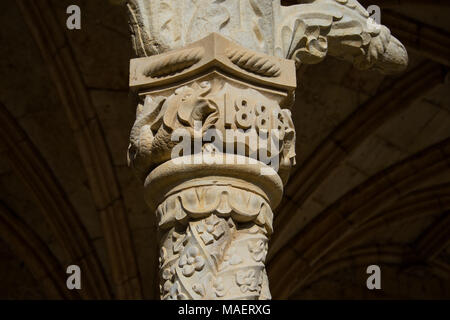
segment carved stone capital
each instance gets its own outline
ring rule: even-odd
[[[130,60],[130,86],[136,93],[139,101],[136,120],[131,132],[128,156],[129,163],[144,183],[146,201],[157,217],[160,236],[161,254],[160,276],[161,282],[161,299],[268,299],[270,295],[264,264],[269,237],[272,233],[273,210],[281,201],[283,185],[287,180],[291,166],[295,163],[295,133],[289,109],[296,83],[294,62],[247,49],[214,32],[203,39],[182,48],[158,55]]]
[[[385,73],[398,72],[406,66],[407,54],[400,42],[391,36],[387,28],[376,24],[356,0],[306,0],[298,5],[282,7],[279,0],[129,0],[128,5],[134,48],[138,57],[130,62],[130,86],[138,98],[136,120],[131,132],[127,161],[144,184],[146,201],[157,216],[160,246],[160,287],[162,299],[269,299],[270,295],[264,263],[269,238],[272,233],[273,211],[281,201],[283,187],[295,162],[295,132],[290,110],[293,103],[296,84],[296,65],[318,63],[328,55],[349,60],[360,69],[375,68]]]
[[[294,62],[287,60],[269,56],[243,48],[217,34],[213,34],[184,48],[159,55],[131,60],[130,87],[136,91],[140,101],[137,110],[137,118],[131,133],[129,153],[129,161],[143,181],[147,177],[148,173],[159,165],[183,154],[174,154],[180,145],[180,138],[185,146],[187,139],[200,149],[187,154],[215,152],[219,154],[238,154],[267,163],[275,161],[262,161],[268,158],[276,160],[275,168],[286,182],[290,168],[294,163],[295,132],[288,107],[293,100],[293,92],[296,83]],[[259,139],[266,131],[268,141]],[[200,144],[194,142],[195,134],[199,135]],[[261,146],[265,141],[268,146]],[[197,129],[196,123],[201,124]]]
[[[305,0],[296,5],[286,7],[281,5],[279,0],[225,0],[221,1],[201,0],[129,0],[128,5],[129,17],[135,51],[138,56],[149,56],[184,47],[215,32],[221,34],[246,48],[273,56],[295,60],[297,65],[318,63],[328,55],[348,60],[361,69],[375,68],[384,73],[393,73],[401,71],[407,66],[408,58],[405,48],[396,38],[391,35],[389,29],[376,23],[356,0]]]

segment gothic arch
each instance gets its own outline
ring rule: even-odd
[[[55,86],[72,128],[86,172],[94,201],[103,226],[103,231],[105,238],[112,271],[113,283],[118,298],[128,299],[133,298],[143,298],[137,264],[125,209],[120,189],[112,163],[109,149],[105,140],[100,122],[93,107],[67,39],[55,19],[52,8],[47,1],[32,2],[20,0],[17,3],[48,67]]]

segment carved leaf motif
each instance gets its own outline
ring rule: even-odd
[[[200,236],[203,241],[205,245],[209,245],[213,243],[215,241],[213,240],[218,240],[225,232],[222,225],[218,224],[222,221],[215,216],[216,215],[212,215],[210,216],[201,222],[203,223],[199,225],[197,225],[197,231],[202,235]]]
[[[223,278],[221,277],[217,277],[219,278],[215,278],[213,282],[213,287],[215,291],[216,296],[219,297],[223,297],[225,294],[225,287],[223,282]]]
[[[147,66],[143,69],[142,73],[148,77],[162,77],[174,74],[182,71],[194,65],[201,60],[204,54],[204,48],[194,48],[172,53],[164,56],[157,60],[153,61]]]
[[[264,241],[262,240],[255,240],[257,241],[249,242],[249,250],[252,254],[253,259],[258,262],[264,262],[265,257],[266,253],[266,245]]]
[[[217,105],[215,101],[210,95],[212,89],[210,82],[206,81],[200,83],[196,83],[178,88],[175,93],[167,97],[163,96],[151,97],[150,95],[145,98],[143,103],[138,106],[137,110],[136,120],[131,131],[130,138],[130,143],[127,156],[129,166],[133,167],[140,178],[144,180],[150,169],[163,162],[171,159],[171,152],[173,147],[176,143],[171,141],[171,133],[178,128],[185,128],[191,132],[191,138],[193,135],[193,130],[195,121],[199,121],[203,124],[202,131],[206,132],[208,128],[215,124],[219,118],[219,113]]]
[[[160,28],[159,33],[162,38],[164,43],[171,43],[176,44],[180,40],[181,36],[181,26],[180,26],[175,8],[176,4],[169,0],[164,0],[157,6],[159,21],[160,19]]]
[[[148,144],[151,145],[154,139],[157,129],[161,124],[165,108],[163,107],[166,100],[165,97],[157,97],[153,99],[151,96],[145,98],[144,103],[137,106],[136,119],[130,134],[130,144],[128,152],[128,161],[129,165],[133,165],[139,154],[143,155],[143,151],[146,152],[145,146]]]
[[[198,36],[203,34],[206,29],[210,32],[219,32],[226,27],[230,20],[230,14],[226,7],[221,4],[224,0],[214,1],[214,2],[206,0],[198,0],[193,2],[196,7],[194,13],[187,30],[186,35],[188,42],[199,40],[202,36]]]
[[[286,25],[283,29],[283,34],[284,48],[287,48],[286,57],[291,57],[303,63],[313,64],[322,61],[325,57],[328,51],[328,45],[327,38],[321,34],[321,28],[328,28],[332,25],[333,17],[331,16],[326,16],[313,21],[319,25],[308,26],[304,20],[296,19],[292,28]]]
[[[189,297],[199,297],[203,299],[232,298],[237,290],[249,297],[254,297],[260,295],[264,278],[261,265],[252,261],[252,253],[259,256],[263,251],[262,261],[267,249],[267,239],[261,227],[255,225],[251,228],[247,228],[242,232],[226,219],[213,214],[207,218],[200,220],[196,219],[190,222],[186,233],[188,241],[182,255],[177,259],[176,255],[171,255],[169,259],[173,267],[164,269],[161,274],[162,288],[162,297],[168,299],[181,299]],[[203,246],[201,235],[208,232],[213,233],[216,228],[223,228],[224,233],[216,239],[211,235],[214,240],[214,246]],[[179,233],[172,229],[170,237],[180,238]],[[248,246],[249,250],[242,251]],[[184,288],[191,288],[184,292]],[[198,191],[198,195],[204,194]],[[199,230],[203,233],[195,232]],[[233,295],[228,295],[233,291]]]
[[[226,266],[229,265],[231,266],[240,264],[243,261],[241,257],[237,254],[236,249],[235,247],[231,247],[227,252],[224,257],[224,261],[226,264]]]
[[[175,94],[168,99],[168,104],[167,111],[164,116],[164,124],[169,128],[173,129],[177,127],[177,122],[179,122],[180,126],[187,125],[192,128],[194,127],[194,121],[202,121],[204,127],[206,126],[205,121],[212,114],[218,110],[217,106],[213,100],[206,97],[211,91],[211,84],[206,81],[199,84],[195,83],[191,86],[186,86],[179,88],[175,91]],[[209,121],[209,124],[214,123],[214,119],[218,119],[215,117]]]
[[[246,50],[235,49],[231,49],[227,51],[227,55],[231,62],[243,69],[250,72],[260,75],[270,77],[276,77],[280,75],[280,66],[274,61],[260,54]]]
[[[174,240],[173,246],[173,250],[174,254],[177,254],[182,251],[187,241],[187,233],[183,234],[180,234],[175,231],[174,231],[172,235],[172,236]]]
[[[375,23],[369,16],[368,12],[356,0],[308,0],[296,5],[284,7],[277,2],[272,4],[270,0],[249,0],[244,2],[248,5],[240,5],[245,1],[201,0],[184,1],[176,0],[129,0],[128,7],[133,45],[138,56],[147,56],[179,48],[202,38],[213,32],[218,32],[251,49],[271,55],[275,54],[283,58],[291,58],[300,63],[316,63],[322,61],[326,54],[352,60],[356,67],[365,69],[373,67],[385,73],[402,72],[406,66],[408,59],[404,46],[395,38],[391,36],[388,29]],[[188,19],[188,27],[184,28],[181,22]],[[237,14],[242,18],[233,20],[232,14]]]
[[[199,295],[203,297],[204,295],[205,297],[205,290],[203,285],[199,283],[195,283],[192,287],[193,291]]]
[[[236,273],[236,283],[239,285],[241,292],[246,293],[244,292],[251,291],[258,291],[259,287],[258,285],[259,283],[258,279],[256,275],[255,270],[251,269],[249,270],[241,270]]]
[[[307,3],[281,8],[281,17],[282,25],[278,27],[279,45],[275,52],[282,52],[283,56],[294,59],[300,63],[313,64],[322,61],[326,55],[330,55],[345,58],[351,57],[351,61],[360,69],[374,67],[385,73],[392,73],[401,71],[406,67],[408,58],[405,49],[398,40],[391,36],[389,31],[386,27],[376,24],[369,16],[368,12],[355,0],[314,0]]]
[[[262,225],[264,225],[268,233],[272,233],[273,229],[272,224],[272,218],[273,214],[268,203],[261,197],[251,192],[236,188],[230,187],[214,187],[209,186],[197,188],[206,190],[205,196],[200,201],[195,187],[184,190],[178,194],[167,198],[165,202],[158,207],[158,216],[161,216],[160,226],[169,225],[173,222],[179,220],[178,215],[183,219],[187,216],[195,218],[208,218],[212,213],[216,213],[222,217],[231,216],[234,220],[244,222],[255,221]],[[217,237],[221,232],[219,229]],[[228,207],[228,211],[223,209]]]
[[[165,298],[168,300],[187,300],[187,296],[183,293],[182,293],[180,289],[180,285],[178,281],[176,281],[171,287],[169,290],[169,295]]]
[[[167,252],[166,248],[162,247],[160,250],[159,265],[161,267],[163,266],[167,258]]]
[[[205,264],[205,260],[204,259],[200,254],[199,249],[196,247],[192,246],[188,248],[186,253],[180,258],[179,263],[179,267],[182,268],[182,272],[184,276],[189,277],[193,275],[195,271],[201,271],[203,268]]]
[[[209,233],[205,233],[201,235],[201,237],[203,241],[205,244],[206,245],[212,244],[214,241],[214,237]]]

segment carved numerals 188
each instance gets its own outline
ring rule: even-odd
[[[225,128],[234,128],[233,124],[238,128],[246,130],[254,127],[258,132],[263,131],[267,132],[271,134],[275,133],[280,140],[284,139],[285,127],[282,114],[278,108],[270,104],[259,101],[255,102],[242,96],[235,98],[227,92],[224,97],[225,115]]]

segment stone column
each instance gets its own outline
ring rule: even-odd
[[[294,62],[266,55],[242,47],[213,32],[204,39],[169,53],[131,61],[131,87],[137,90],[139,99],[137,119],[132,131],[129,159],[144,182],[146,199],[151,209],[156,211],[159,226],[161,252],[160,257],[161,299],[269,299],[270,295],[264,263],[272,227],[273,209],[280,203],[283,187],[282,176],[285,180],[295,157],[294,149],[295,135],[289,110],[285,108],[292,98],[296,83]]]
[[[271,299],[264,263],[272,230],[273,211],[281,200],[284,185],[295,162],[295,131],[289,108],[293,106],[296,83],[296,66],[320,62],[327,54],[348,59],[361,68],[375,67],[386,73],[403,69],[407,60],[405,48],[386,29],[370,20],[367,13],[355,0],[319,0],[286,8],[277,1],[265,0],[218,1],[202,0],[135,0],[128,3],[133,42],[136,54],[142,58],[132,59],[130,65],[130,87],[136,94],[138,101],[136,121],[132,129],[128,154],[129,163],[144,184],[146,201],[157,217],[160,246],[160,290],[162,299]]]

